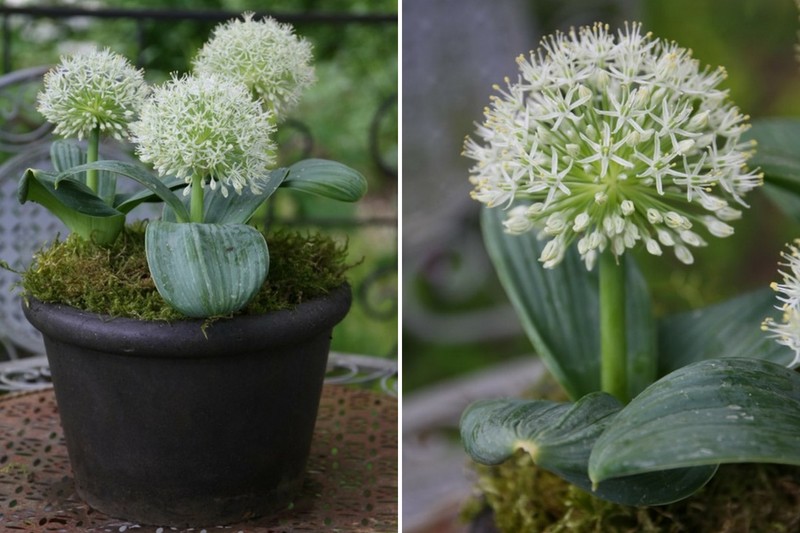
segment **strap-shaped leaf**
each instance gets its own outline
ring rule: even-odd
[[[220,189],[213,190],[207,188],[204,197],[204,219],[205,223],[230,224],[243,224],[248,222],[256,211],[277,189],[288,174],[288,169],[280,168],[270,172],[262,184],[260,192],[256,194],[249,188],[245,188],[239,193],[228,191],[227,197],[222,194]],[[161,220],[176,221],[175,213],[170,208],[165,208]],[[188,209],[190,202],[190,196],[182,196],[183,205]]]
[[[126,216],[105,203],[84,184],[70,179],[62,180],[59,186],[55,186],[56,179],[55,174],[29,168],[20,179],[17,192],[20,203],[31,201],[38,203],[47,209],[57,217],[71,230],[85,239],[92,239],[101,244],[107,244],[113,242],[122,230]]]
[[[484,241],[500,280],[535,350],[553,375],[572,398],[578,398],[600,389],[599,350],[599,308],[597,274],[587,271],[574,246],[569,248],[562,263],[552,270],[544,270],[538,259],[544,245],[532,232],[522,235],[510,235],[505,232],[502,223],[504,213],[499,209],[482,209],[482,226]],[[632,258],[626,258],[626,310],[629,375],[629,394],[633,397],[656,378],[655,325],[646,284]]]
[[[146,253],[150,271],[159,292],[168,303],[187,316],[196,318],[229,315],[244,307],[256,294],[265,280],[269,265],[268,249],[263,236],[253,227],[237,224],[225,224],[180,223],[155,221],[148,224],[146,232]]]
[[[57,185],[70,176],[91,169],[109,172],[127,177],[139,183],[151,191],[174,210],[179,221],[189,221],[189,213],[177,195],[158,178],[139,165],[118,161],[107,161],[103,160],[92,163],[75,167],[58,175],[56,181]]]
[[[140,204],[150,202],[157,202],[162,200],[157,195],[150,190],[146,189],[133,193],[116,194],[113,205],[121,212],[128,213]],[[186,186],[186,181],[173,177],[168,177],[160,179],[170,190],[175,191]],[[175,221],[174,213],[171,221]]]
[[[772,290],[765,288],[745,294],[711,306],[667,317],[659,323],[659,375],[665,375],[691,363],[707,359],[735,357],[750,357],[767,360],[783,365],[790,363],[794,353],[788,348],[777,343],[760,329],[761,322],[768,316],[778,318],[781,312],[775,309],[777,301]]]
[[[461,434],[465,448],[473,459],[484,464],[498,464],[508,459],[520,448],[529,453],[537,465],[554,473],[587,491],[593,490],[588,474],[588,462],[593,445],[623,406],[616,399],[606,393],[593,393],[572,404],[558,403],[540,400],[529,401],[508,399],[481,401],[472,404],[461,417]],[[601,498],[627,505],[649,505],[664,504],[684,498],[702,487],[714,474],[716,466],[674,470],[610,480],[594,488],[594,494]]]
[[[718,359],[699,362],[682,368],[653,384],[623,409],[596,442],[589,463],[589,472],[592,480],[599,482],[617,477],[668,469],[725,463],[762,462],[800,465],[800,374],[768,361],[752,359]]]
[[[77,142],[69,140],[56,140],[51,145],[51,159],[56,173],[60,173],[65,172],[72,168],[85,164],[87,159],[85,151]],[[107,204],[113,205],[114,198],[116,191],[116,175],[108,172],[102,171],[99,175],[97,195]],[[77,173],[74,177],[85,185],[86,181],[86,171]]]
[[[50,151],[51,159],[56,173],[60,173],[86,163],[86,154],[76,142],[68,140],[56,140],[51,144]],[[85,183],[86,179],[86,172],[80,172],[74,176],[78,180]]]
[[[219,189],[215,191],[208,191],[205,196],[205,221],[210,223],[229,224],[243,224],[248,222],[260,205],[270,197],[284,181],[289,171],[285,168],[279,168],[271,172],[261,184],[259,193],[255,194],[248,188],[243,189],[240,195],[229,191],[227,198],[222,195]]]
[[[359,200],[366,193],[367,187],[366,179],[357,171],[338,162],[319,159],[307,159],[291,165],[288,169],[288,174],[281,186],[341,201],[352,202]]]
[[[626,282],[626,329],[628,385],[628,398],[634,397],[647,387],[657,378],[658,362],[657,331],[657,323],[652,311],[652,304],[647,283],[631,254],[625,254]]]

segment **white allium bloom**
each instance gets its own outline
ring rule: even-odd
[[[291,25],[279,23],[270,17],[254,22],[252,13],[246,13],[243,20],[233,20],[217,27],[212,38],[203,46],[194,62],[194,69],[199,75],[214,74],[243,83],[259,98],[281,118],[298,102],[303,91],[315,81],[311,43],[295,34]]]
[[[60,64],[44,75],[44,87],[38,96],[38,110],[47,120],[55,125],[55,133],[62,136],[82,138],[98,127],[102,133],[120,139],[128,135],[129,123],[134,120],[149,91],[141,71],[136,69],[123,57],[107,49],[100,51],[94,50],[62,58]]]
[[[780,265],[789,269],[779,271],[782,277],[782,283],[772,282],[771,287],[777,294],[780,305],[776,307],[783,312],[782,320],[780,324],[771,318],[765,319],[762,325],[762,329],[773,333],[773,336],[779,344],[787,346],[795,352],[795,357],[789,366],[794,367],[800,364],[800,247],[800,238],[795,243],[787,245],[788,251],[781,254],[786,261]]]
[[[194,175],[209,179],[209,185],[213,190],[219,185],[223,194],[227,195],[229,186],[239,193],[246,186],[257,192],[270,167],[274,164],[275,145],[271,139],[274,129],[270,112],[266,111],[252,98],[244,85],[212,76],[185,76],[180,78],[174,77],[163,85],[154,89],[152,96],[142,108],[140,120],[131,125],[136,150],[141,160],[152,164],[161,176],[174,175],[190,183]]]
[[[734,231],[728,223],[742,215],[733,205],[746,206],[743,196],[764,181],[761,175],[745,167],[754,144],[740,140],[749,119],[728,101],[727,93],[717,87],[725,77],[724,69],[701,68],[689,50],[640,32],[640,24],[633,23],[613,35],[602,23],[545,38],[539,50],[517,60],[520,71],[516,81],[506,80],[507,88],[494,87],[501,94],[491,97],[491,106],[485,110],[485,122],[477,127],[476,139],[466,138],[464,154],[478,162],[471,168],[472,197],[488,206],[528,205],[526,225],[516,209],[506,223],[507,232],[520,233],[534,227],[550,239],[540,259],[548,269],[557,265],[574,240],[589,269],[599,253],[608,248],[617,257],[641,241],[649,253],[661,256],[663,247],[672,247],[677,258],[688,265],[694,261],[690,248],[707,244],[694,230],[703,225],[712,236],[725,237]]]

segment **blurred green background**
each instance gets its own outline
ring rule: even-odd
[[[627,20],[640,20],[645,30],[691,49],[701,64],[726,67],[729,77],[724,83],[734,103],[754,119],[776,116],[800,116],[800,69],[796,57],[798,9],[793,0],[531,0],[503,2],[503,9],[486,10],[480,21],[464,20],[489,29],[472,39],[484,45],[461,41],[452,46],[446,34],[437,45],[434,35],[415,31],[417,21],[431,20],[436,27],[438,14],[419,0],[404,0],[404,141],[404,294],[403,375],[405,393],[533,351],[518,325],[482,248],[478,226],[478,206],[467,197],[470,189],[467,181],[469,162],[458,155],[463,137],[472,133],[492,92],[490,84],[500,82],[505,75],[515,78],[514,56],[535,48],[543,35],[600,20],[616,26]],[[689,268],[669,257],[655,258],[639,251],[637,256],[649,281],[657,314],[703,306],[753,288],[764,287],[777,278],[778,254],[785,243],[800,235],[800,224],[782,214],[760,190],[746,198],[752,207],[735,226],[735,235],[728,239],[709,239],[709,247],[697,250],[695,264]],[[455,89],[471,93],[442,113],[443,129],[435,137],[448,139],[437,144],[438,155],[427,154],[425,145],[415,141],[414,123],[422,119],[407,117],[406,110],[425,104],[413,89],[426,69],[408,56],[408,43],[424,39],[429,50],[439,46],[458,60],[458,70],[439,72],[438,85],[443,86],[442,103],[454,98]],[[446,180],[450,181],[436,193],[456,204],[445,214],[452,223],[449,238],[414,241],[408,223],[429,212],[416,212],[416,202],[409,202],[409,195],[424,185]],[[508,40],[507,51],[492,60],[486,49],[502,49],[501,40]],[[478,58],[472,62],[456,53],[458,48]],[[441,336],[425,327],[425,323],[438,323]],[[438,96],[428,93],[423,98],[435,101]],[[480,10],[480,2],[466,2],[470,5]],[[439,166],[433,163],[437,158],[447,162]],[[492,31],[493,25],[504,31]]]
[[[5,3],[7,7],[53,7],[159,9],[195,11],[262,12],[285,14],[321,13],[334,15],[359,14],[388,15],[388,21],[377,23],[295,22],[296,32],[313,43],[317,80],[285,123],[279,126],[280,164],[287,165],[302,157],[317,157],[338,160],[362,172],[369,182],[368,196],[355,206],[281,190],[276,196],[273,214],[303,231],[317,231],[317,226],[304,224],[304,218],[350,221],[340,228],[324,229],[349,244],[350,262],[356,265],[349,275],[357,300],[346,320],[335,330],[333,350],[396,358],[398,325],[397,312],[397,207],[398,121],[397,116],[398,50],[397,0],[273,0],[268,3],[254,0],[176,0],[169,3],[157,0],[105,0],[92,2],[19,0]],[[155,84],[168,78],[171,72],[186,72],[194,55],[217,23],[200,21],[137,21],[81,17],[59,18],[33,18],[23,15],[9,15],[11,54],[10,70],[56,63],[60,57],[88,46],[107,47],[122,54],[145,69],[147,79]],[[306,133],[310,131],[313,143],[309,145]],[[365,220],[377,223],[352,223]]]

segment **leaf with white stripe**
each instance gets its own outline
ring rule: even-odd
[[[243,308],[257,293],[264,282],[269,268],[269,255],[265,239],[259,231],[250,226],[239,224],[178,223],[162,221],[155,221],[148,224],[146,232],[146,253],[150,271],[159,292],[168,303],[187,316],[198,318],[229,315]]]

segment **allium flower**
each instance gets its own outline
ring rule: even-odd
[[[270,18],[254,22],[252,13],[245,13],[243,21],[234,20],[218,27],[215,31],[212,39],[203,46],[194,62],[195,71],[199,74],[214,74],[243,83],[253,92],[254,96],[261,99],[281,117],[297,103],[301,94],[314,80],[311,45],[308,41],[295,35],[291,25],[281,24]]]
[[[800,364],[800,247],[800,238],[793,244],[787,245],[788,251],[781,254],[785,261],[781,266],[787,267],[788,271],[780,271],[783,283],[772,282],[771,287],[778,294],[777,298],[781,304],[777,308],[784,312],[780,324],[771,318],[765,319],[762,325],[763,330],[772,332],[778,343],[787,346],[795,352],[794,358],[789,366],[794,367]]]
[[[152,96],[142,108],[140,120],[131,125],[133,140],[137,145],[137,153],[142,161],[152,163],[161,176],[174,175],[190,183],[194,175],[210,179],[210,187],[214,190],[219,183],[223,194],[227,196],[229,186],[239,193],[245,185],[257,192],[261,181],[274,161],[275,145],[270,139],[274,129],[269,112],[263,110],[243,85],[211,76],[198,77],[185,76],[172,79],[154,90]]]
[[[60,64],[44,76],[44,90],[38,94],[38,111],[50,122],[56,125],[54,132],[59,135],[81,139],[97,127],[103,133],[121,139],[128,134],[128,125],[136,116],[149,91],[141,71],[135,68],[123,57],[106,49],[101,51],[95,50],[62,59]]]
[[[539,50],[517,60],[521,72],[515,82],[506,79],[507,88],[491,98],[491,107],[485,110],[485,122],[477,128],[477,141],[467,137],[464,154],[478,162],[471,168],[472,198],[491,206],[515,204],[504,224],[510,233],[521,233],[535,229],[550,238],[539,260],[549,269],[561,262],[567,247],[575,240],[588,269],[592,268],[598,253],[608,248],[617,257],[642,241],[650,254],[661,255],[663,246],[672,247],[677,258],[688,265],[694,261],[690,248],[707,244],[695,230],[701,224],[714,236],[725,237],[734,233],[728,222],[740,218],[741,212],[731,204],[745,206],[743,195],[762,183],[762,176],[745,168],[753,144],[740,141],[740,136],[748,127],[746,119],[717,86],[726,77],[723,69],[700,68],[690,51],[640,33],[640,24],[627,25],[614,36],[605,25],[598,24],[544,39]]]

